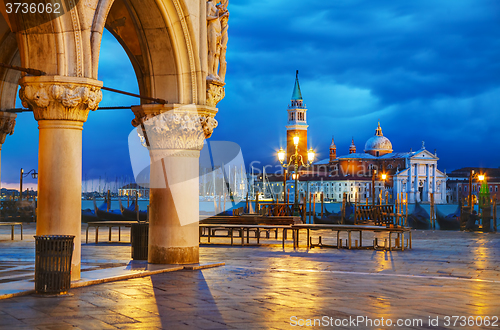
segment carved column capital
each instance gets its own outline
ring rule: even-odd
[[[29,107],[33,112],[36,120],[63,120],[85,122],[89,111],[97,109],[100,101],[102,100],[102,94],[100,89],[103,83],[93,79],[77,77],[57,76],[25,76],[20,81],[21,88],[19,94],[24,107]]]
[[[206,84],[206,100],[207,106],[214,107],[216,107],[219,101],[220,102],[225,96],[225,83],[215,80],[207,79]]]
[[[14,133],[15,121],[17,114],[3,111],[0,111],[0,147],[5,141],[7,135],[11,135]]]
[[[139,126],[138,131],[143,140],[145,146],[146,144],[149,150],[194,150],[198,151],[202,149],[205,138],[209,138],[218,124],[215,115],[218,109],[205,106],[172,104],[161,105],[159,104],[148,104],[131,108],[136,116],[132,123],[135,126]]]

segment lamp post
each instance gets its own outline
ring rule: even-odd
[[[386,189],[385,184],[386,178],[387,180],[387,175],[386,173],[382,173],[381,177],[383,181],[383,190],[380,191],[385,191]],[[386,191],[385,197],[386,205],[388,201],[387,200],[387,193]]]
[[[23,200],[22,199],[22,198],[23,178],[27,176],[31,173],[33,179],[37,179],[38,175],[38,174],[35,169],[30,170],[29,172],[25,173],[24,172],[23,168],[21,168],[20,173],[20,196],[19,201]]]
[[[294,216],[300,215],[298,203],[298,168],[300,163],[301,165],[299,166],[310,167],[314,160],[315,154],[311,147],[307,152],[308,156],[307,163],[304,163],[302,156],[298,154],[299,136],[297,135],[293,137],[295,149],[295,153],[290,156],[288,163],[284,163],[286,155],[284,150],[281,147],[278,153],[278,158],[281,164],[285,168],[287,168],[293,164],[294,168],[294,173],[292,177],[295,181],[295,187],[294,210]],[[286,184],[284,188],[286,191]]]
[[[372,169],[372,206],[376,205],[375,204],[375,179],[377,171],[376,169]]]
[[[472,170],[470,171],[469,180],[469,184],[468,203],[471,213],[473,211],[473,207],[472,202],[473,202],[472,197],[472,184],[474,179],[477,179],[482,183],[485,177],[484,174],[479,174],[474,172],[476,171]]]

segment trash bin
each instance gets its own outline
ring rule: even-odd
[[[131,224],[131,245],[132,249],[131,254],[133,260],[148,260],[148,246],[149,226],[149,222],[139,222]]]
[[[73,243],[75,236],[67,235],[45,235],[41,236],[35,236],[35,292],[41,294],[66,294],[70,288],[71,276],[71,263],[74,244]]]

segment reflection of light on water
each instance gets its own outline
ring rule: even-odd
[[[320,292],[324,289],[332,290],[332,287],[324,288],[319,274],[306,273],[300,272],[300,273],[276,271],[271,270],[300,268],[301,269],[318,269],[319,263],[305,259],[296,260],[292,261],[288,258],[270,258],[267,267],[269,271],[265,273],[263,287],[266,291],[265,296],[271,304],[275,304],[290,308],[299,307],[304,312],[299,316],[302,318],[310,318],[317,317],[313,312],[322,306],[322,297],[304,296],[299,292],[292,289],[299,286],[301,291],[312,292]],[[282,322],[290,317],[289,313],[281,313],[267,309],[263,313],[263,318],[268,322]],[[300,262],[300,264],[292,264],[292,263]]]
[[[392,311],[393,308],[391,304],[395,302],[394,298],[390,298],[385,295],[383,291],[375,291],[373,295],[368,295],[371,305],[375,307],[373,310],[378,311],[373,317],[369,316],[371,318],[376,318],[380,319],[382,317],[385,319],[394,319]],[[374,251],[375,268],[375,272],[379,272],[393,268],[390,258],[391,256],[390,252],[384,251]],[[379,242],[379,244],[383,244],[383,242]]]
[[[131,298],[127,299],[127,306],[120,306],[119,313],[133,318],[139,316],[146,316],[143,312],[139,312],[139,310],[146,311],[150,313],[140,321],[143,322],[147,322],[147,327],[162,327],[162,323],[159,314],[157,297],[156,298],[151,277],[143,277],[129,280],[130,286],[123,288],[113,288],[113,290],[134,298],[139,297],[138,302],[134,303],[135,299]]]
[[[470,304],[473,309],[470,314],[482,316],[483,315],[488,315],[488,306],[487,302],[492,301],[491,297],[487,296],[494,294],[496,295],[489,285],[487,283],[480,281],[473,282],[469,291],[470,297]],[[489,254],[490,252],[488,248],[484,247],[484,241],[478,241],[480,245],[475,248],[472,252],[474,257],[474,265],[477,272],[485,270],[489,267]]]

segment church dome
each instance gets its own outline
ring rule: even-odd
[[[393,151],[392,144],[389,139],[383,136],[381,127],[379,123],[374,136],[368,139],[365,145],[364,151],[374,156],[381,156],[385,154],[391,153]]]

